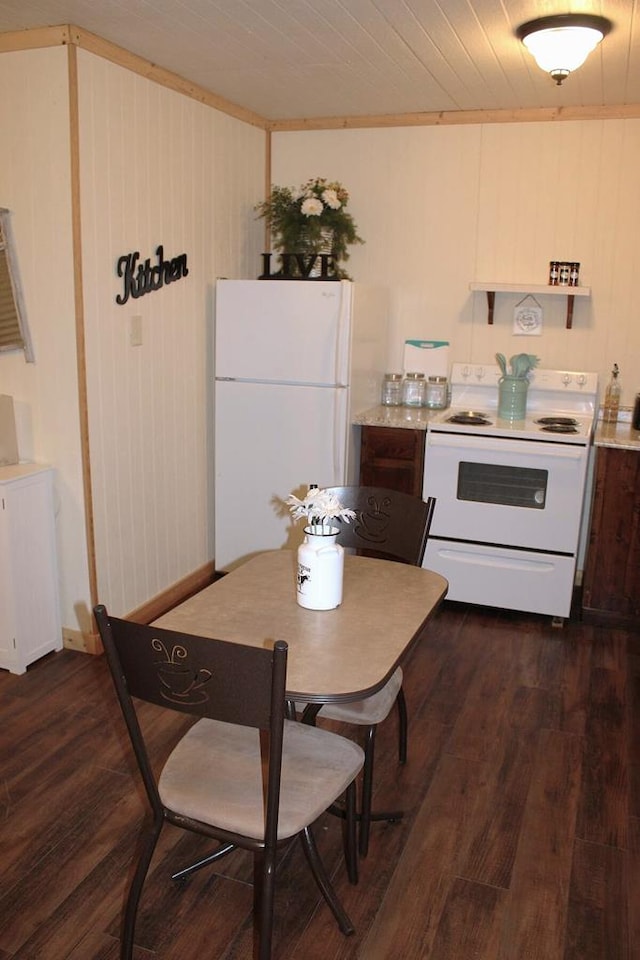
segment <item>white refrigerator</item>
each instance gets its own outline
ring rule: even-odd
[[[352,415],[377,403],[386,362],[388,305],[385,289],[344,281],[218,280],[216,286],[214,348],[215,391],[214,442],[214,557],[216,570],[228,570],[259,551],[297,546],[302,537],[302,523],[293,524],[284,502],[291,493],[303,496],[311,482],[324,486],[357,482],[359,435],[351,423]]]

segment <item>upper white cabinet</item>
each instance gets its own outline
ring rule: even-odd
[[[63,648],[59,608],[53,494],[53,471],[49,467],[33,464],[19,464],[0,468],[0,667],[17,674],[24,673],[28,665],[48,652]]]
[[[552,285],[530,284],[515,284],[488,282],[471,282],[468,287],[472,291],[481,291],[486,292],[488,307],[488,323],[492,325],[496,293],[506,293],[529,294],[536,296],[562,296],[567,298],[566,328],[570,329],[572,325],[574,301],[574,297],[590,297],[592,288],[585,286]]]

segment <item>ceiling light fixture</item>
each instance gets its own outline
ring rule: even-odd
[[[544,17],[525,23],[517,29],[516,34],[534,57],[539,67],[549,73],[558,85],[574,70],[583,64],[589,54],[609,32],[612,25],[610,21],[603,17],[586,14],[564,14]]]

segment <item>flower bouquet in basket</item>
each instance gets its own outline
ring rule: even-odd
[[[312,178],[298,188],[273,186],[269,198],[254,207],[259,217],[265,219],[272,234],[272,246],[282,254],[295,255],[287,259],[288,266],[300,270],[295,254],[309,265],[308,276],[316,275],[312,265],[315,257],[320,254],[329,255],[333,261],[335,274],[339,278],[350,279],[347,274],[338,264],[349,259],[348,245],[364,242],[357,232],[357,228],[352,216],[346,209],[350,194],[341,183],[323,178]],[[307,274],[303,269],[299,276]]]

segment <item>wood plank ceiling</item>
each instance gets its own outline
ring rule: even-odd
[[[269,120],[280,120],[413,114],[425,112],[640,105],[640,0],[367,0],[99,0],[0,0],[0,32],[72,23]],[[606,16],[615,24],[611,33],[580,69],[559,88],[538,67],[513,34],[518,25],[537,16],[570,12],[587,12]]]

